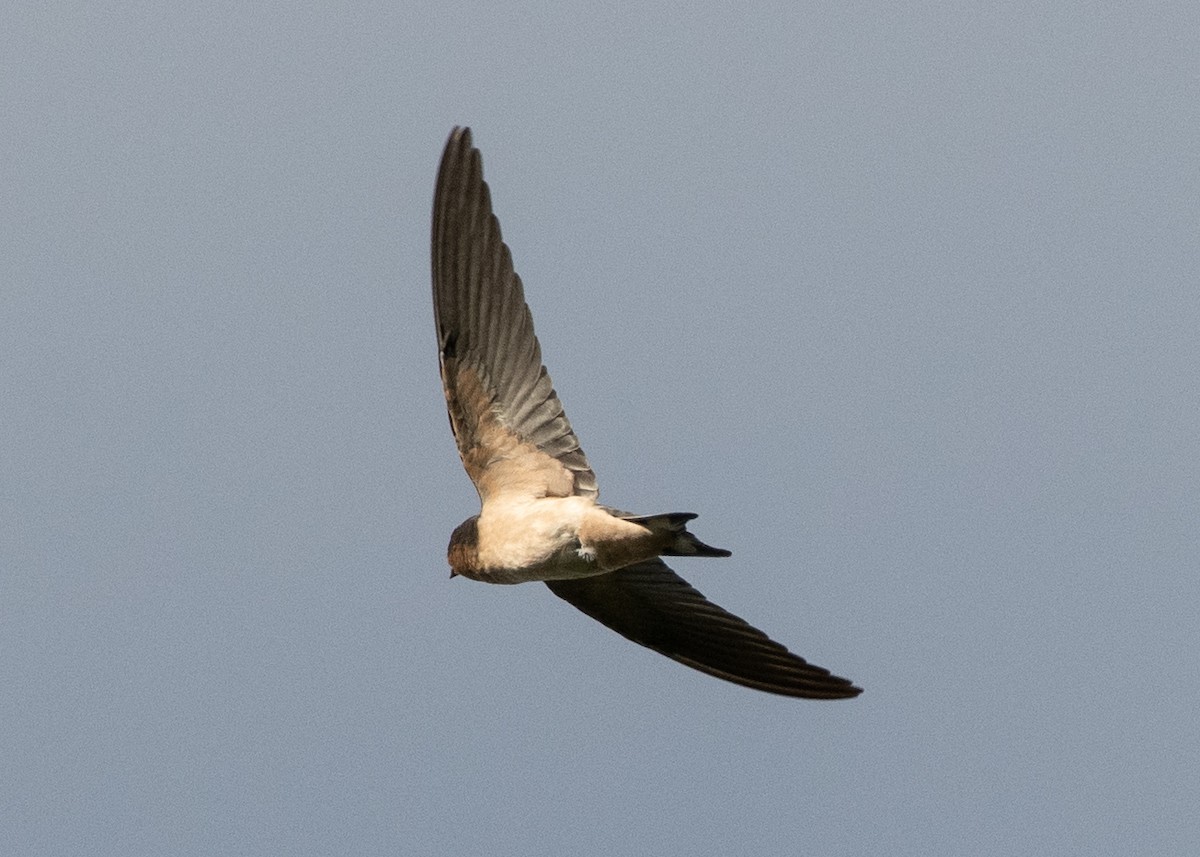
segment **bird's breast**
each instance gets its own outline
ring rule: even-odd
[[[517,583],[527,581],[584,577],[600,572],[585,550],[581,552],[580,529],[588,511],[594,504],[587,498],[568,497],[564,498],[538,498],[512,502],[485,504],[478,520],[478,579],[498,583]]]

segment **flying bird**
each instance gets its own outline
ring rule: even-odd
[[[633,515],[598,503],[597,480],[569,423],[543,363],[523,289],[492,208],[479,150],[473,147],[470,129],[456,126],[446,143],[436,183],[432,229],[432,285],[441,374],[450,421],[463,465],[479,494],[482,511],[454,529],[447,552],[452,575],[502,585],[543,580],[553,593],[624,637],[695,669],[741,685],[781,695],[819,699],[851,698],[862,691],[851,682],[809,663],[736,616],[709,601],[667,566],[662,556],[729,557],[731,552],[704,544],[687,529],[692,513]]]

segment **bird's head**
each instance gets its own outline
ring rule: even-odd
[[[468,577],[473,577],[472,572],[478,567],[478,516],[473,516],[460,524],[452,533],[447,552],[447,556],[451,569],[451,577],[461,574]]]

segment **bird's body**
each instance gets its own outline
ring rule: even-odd
[[[687,513],[640,517],[618,513],[586,497],[516,497],[500,502],[485,502],[481,514],[467,520],[455,530],[448,553],[453,574],[485,582],[506,583],[578,579],[607,573],[665,555],[730,556],[729,552],[704,545],[685,529],[685,522],[694,516]]]
[[[479,492],[482,510],[455,529],[447,552],[452,574],[484,582],[510,584],[543,580],[554,593],[627,638],[702,671],[743,685],[785,695],[832,699],[857,695],[860,691],[849,682],[799,658],[761,632],[706,599],[665,565],[662,556],[727,557],[730,552],[703,544],[686,529],[691,512],[636,516],[599,504],[595,477],[564,413],[544,366],[521,284],[494,216],[478,150],[472,147],[469,128],[455,128],[446,144],[435,190],[432,245],[433,293],[441,370],[450,420],[465,469]]]

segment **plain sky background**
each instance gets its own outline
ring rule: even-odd
[[[170,3],[17,3],[0,28],[0,853],[15,855],[947,855],[1200,854],[1200,5],[1047,1],[1012,3]],[[859,700],[822,704],[774,697],[713,680],[624,641],[538,586],[492,587],[446,576],[445,542],[478,501],[455,455],[437,374],[429,288],[429,212],[437,160],[452,124],[471,124],[556,386],[600,480],[603,500],[638,511],[695,510],[695,533],[734,558],[675,563],[702,591],[807,657],[866,688]]]

